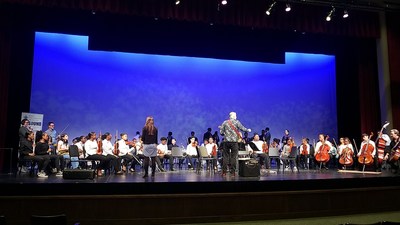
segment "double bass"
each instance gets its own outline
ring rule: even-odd
[[[358,162],[361,164],[368,165],[372,165],[374,161],[372,154],[374,150],[374,146],[369,143],[370,140],[373,135],[373,132],[371,132],[371,133],[368,137],[367,143],[365,145],[364,144],[360,150],[360,155],[358,158]]]
[[[329,136],[327,135],[324,139],[324,140],[321,145],[317,151],[318,151],[315,156],[316,161],[320,162],[321,163],[325,163],[329,161],[330,159],[329,153],[330,147],[326,142],[328,140]]]
[[[382,137],[382,133],[385,128],[390,124],[389,122],[385,122],[385,123],[382,127],[377,138],[375,142],[377,147],[377,152],[379,164],[382,164],[384,157],[384,153],[386,146],[386,139],[385,141]]]
[[[118,156],[120,152],[119,149],[119,144],[117,139],[118,133],[118,131],[116,131],[115,138],[115,140],[113,152],[114,155]]]

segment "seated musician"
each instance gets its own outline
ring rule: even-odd
[[[372,159],[374,158],[376,153],[376,149],[375,142],[371,141],[369,135],[365,133],[363,133],[362,136],[362,142],[360,147],[360,151],[358,152],[357,157],[359,157],[363,152],[363,150],[367,151],[371,151],[369,152],[367,152],[367,154],[371,154]],[[368,150],[371,149],[372,149],[372,151]],[[362,165],[365,165],[363,164],[359,163]],[[365,148],[369,147],[368,148],[368,149]]]
[[[314,156],[315,157],[322,152],[320,151],[322,150],[327,150],[327,154],[332,148],[332,144],[331,142],[327,140],[328,136],[323,134],[319,134],[318,136],[319,140],[316,145],[315,147]],[[320,163],[320,166],[327,170],[329,169],[326,165],[327,162],[321,162],[323,161],[317,163]]]
[[[60,139],[57,143],[57,148],[56,150],[57,154],[62,156],[64,160],[63,160],[61,164],[61,168],[64,169],[66,166],[65,161],[66,163],[66,159],[70,159],[71,163],[71,168],[74,169],[78,168],[79,164],[77,161],[78,159],[78,157],[70,157],[69,152],[69,150],[68,135],[64,133],[65,134],[61,134]]]
[[[299,151],[300,155],[299,157],[300,167],[307,170],[309,162],[308,162],[310,154],[311,147],[309,143],[309,138],[302,138],[302,143],[299,147]]]
[[[165,170],[162,165],[160,160],[164,160],[164,158],[169,160],[169,166],[171,171],[174,171],[173,164],[173,160],[172,153],[168,148],[167,142],[167,138],[165,137],[161,137],[160,141],[162,142],[157,146],[157,154],[156,161],[157,165],[163,173]]]
[[[38,139],[39,137],[39,141],[36,144],[35,151],[35,155],[38,157],[42,158],[44,161],[49,160],[53,162],[56,170],[56,176],[62,176],[63,174],[60,168],[60,164],[63,159],[61,155],[59,155],[51,154],[52,150],[49,145],[49,135],[46,133],[41,131],[36,133]],[[46,167],[44,167],[43,170],[46,170]]]
[[[344,157],[343,159],[347,158],[346,157],[347,154],[349,158],[350,157],[353,157],[354,153],[354,150],[352,144],[350,143],[350,139],[347,137],[343,137],[345,138],[340,138],[340,143],[341,143],[338,147],[338,154],[340,158]],[[345,159],[344,162],[346,162]],[[352,159],[347,159],[350,160]],[[344,167],[343,168],[344,170]]]
[[[168,145],[168,149],[171,150],[172,150],[173,147],[179,147],[177,144],[177,142],[175,138],[172,138],[171,140],[171,144]],[[183,164],[184,158],[180,158],[182,159],[179,159],[179,168],[183,167],[181,165]]]
[[[85,157],[84,145],[87,139],[86,136],[81,136],[78,138],[78,142],[74,144],[78,147],[79,154],[79,158],[81,159],[84,159]]]
[[[384,158],[390,166],[392,172],[396,173],[400,173],[400,163],[398,159],[399,159],[400,151],[400,137],[399,130],[395,129],[392,129],[390,132],[391,141],[390,144],[390,151],[385,153],[385,158]]]
[[[33,149],[35,145],[34,144],[34,133],[31,131],[26,131],[25,136],[25,138],[21,139],[19,151],[20,157],[23,160],[31,160],[38,164],[38,168],[39,172],[37,174],[38,177],[42,177],[43,178],[48,177],[45,172],[44,170],[50,162],[50,159],[48,159],[36,156]]]
[[[286,144],[284,145],[283,146],[281,154],[281,160],[286,160],[286,162],[289,161],[288,159],[291,153],[292,149],[292,147],[296,146],[292,137],[290,137],[290,138],[286,140]],[[288,165],[288,163],[285,164],[289,166],[294,169],[295,165]],[[290,162],[292,162],[291,160]]]
[[[214,141],[213,137],[209,137],[208,142],[205,146],[207,150],[208,156],[214,158],[212,161],[212,166],[214,169],[214,171],[217,171],[217,151],[218,147]],[[211,165],[209,165],[209,161],[207,161],[207,170],[211,169]]]
[[[132,153],[133,147],[131,147],[129,146],[128,137],[126,133],[122,133],[120,134],[121,138],[118,142],[118,148],[119,152],[118,156],[123,160],[122,165],[122,171],[126,172],[128,164],[134,160],[133,154]],[[135,172],[134,165],[136,165],[132,163],[131,168],[128,170],[131,172]]]
[[[197,142],[195,138],[196,137],[192,137],[191,139],[190,137],[190,142],[187,146],[186,151],[186,158],[188,161],[188,167],[191,171],[192,170],[194,169],[193,158],[197,158],[198,157],[197,152],[198,143]]]
[[[103,176],[102,170],[105,170],[110,163],[110,159],[103,155],[102,156],[101,150],[98,149],[98,144],[96,134],[95,132],[90,132],[88,135],[88,139],[85,143],[84,146],[86,153],[86,159],[95,161],[99,161],[99,163],[96,168],[98,177],[99,176]]]
[[[102,136],[102,154],[108,158],[106,159],[110,162],[114,169],[114,173],[117,175],[121,175],[122,174],[121,167],[121,158],[114,154],[114,146],[111,142],[112,136],[109,132],[107,132],[103,135]]]
[[[268,154],[263,152],[263,145],[264,143],[261,139],[260,141],[260,137],[256,132],[253,137],[253,140],[250,142],[254,144],[255,145],[249,144],[250,148],[250,154],[251,154],[253,158],[255,158],[259,157],[259,164],[263,166],[265,168],[267,168],[269,164],[269,159]],[[251,146],[255,146],[255,149],[252,148]]]

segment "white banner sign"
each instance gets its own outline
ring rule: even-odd
[[[30,126],[34,132],[41,130],[42,130],[43,126],[43,119],[44,115],[43,114],[39,114],[23,112],[22,111],[21,120],[26,119],[28,119],[30,122]]]

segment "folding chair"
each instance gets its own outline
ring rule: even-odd
[[[213,163],[216,159],[217,158],[211,157],[209,156],[207,150],[205,146],[200,146],[198,151],[199,161],[196,172],[200,173],[201,165],[203,160],[206,161],[207,164],[211,166],[214,173],[216,172],[214,168]],[[210,171],[211,173],[211,169],[210,167]]]
[[[178,168],[181,169],[182,167],[182,165],[181,165],[184,158],[183,153],[183,149],[179,147],[172,147],[171,152],[171,154],[173,158],[178,160]]]
[[[281,157],[281,158],[283,162],[283,174],[287,164],[288,162],[291,169],[292,173],[293,171],[293,166],[291,165],[295,165],[298,173],[299,171],[299,166],[297,164],[297,147],[295,146],[293,146],[289,155],[290,156],[285,157]]]

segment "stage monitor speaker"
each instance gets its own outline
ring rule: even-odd
[[[63,172],[63,178],[66,179],[94,179],[95,175],[95,170],[83,169],[65,169]]]
[[[260,176],[260,166],[257,160],[240,160],[239,163],[239,176],[244,177],[256,177]]]

